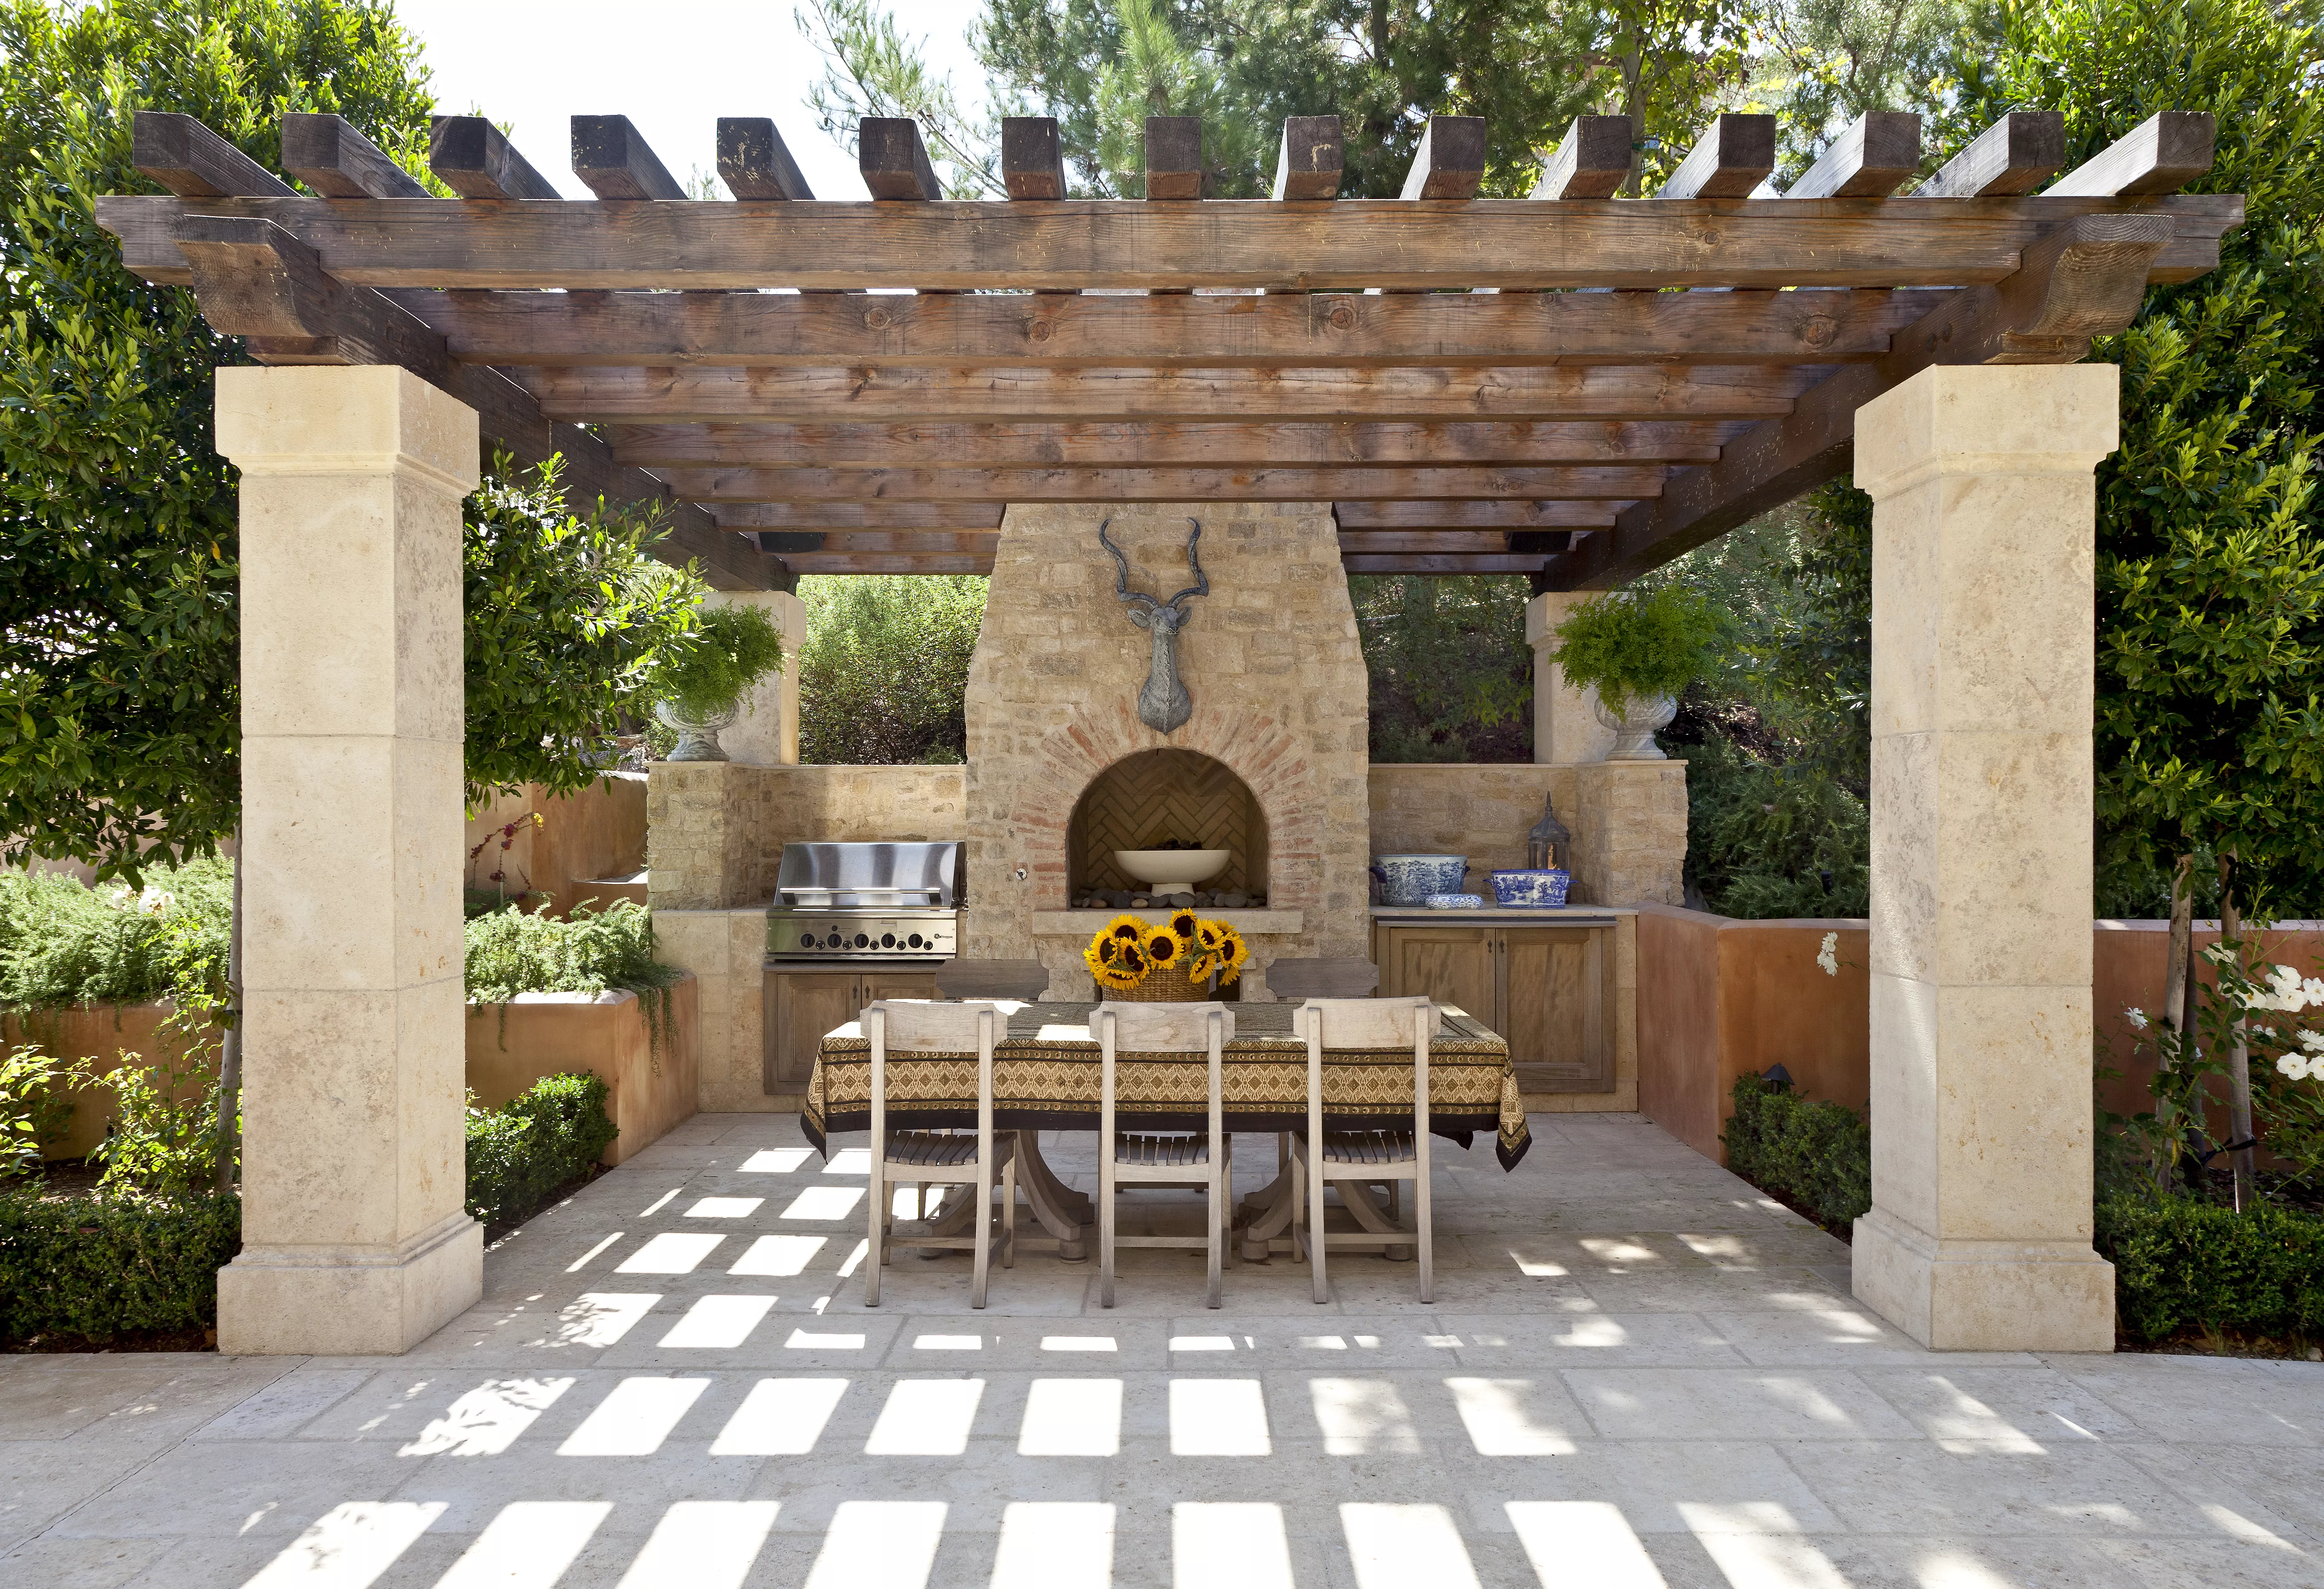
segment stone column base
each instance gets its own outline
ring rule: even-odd
[[[483,1227],[462,1211],[390,1251],[361,1246],[247,1247],[219,1271],[219,1351],[227,1354],[401,1355],[475,1304],[482,1296]]]
[[[1993,1351],[2112,1352],[2115,1344],[2114,1270],[2087,1243],[1941,1240],[1877,1207],[1854,1223],[1851,1289],[1856,1298],[1932,1350]]]

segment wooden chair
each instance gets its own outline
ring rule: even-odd
[[[1265,967],[1264,975],[1268,990],[1285,1000],[1356,999],[1371,996],[1379,984],[1379,968],[1370,960],[1351,958],[1277,959]]]
[[[996,1141],[993,1126],[994,1048],[1005,1030],[1006,1015],[996,1004],[881,1001],[867,1005],[862,1016],[871,1048],[871,1124],[869,1240],[865,1269],[866,1306],[878,1306],[881,1271],[890,1246],[968,1249],[973,1253],[971,1306],[985,1307],[993,1221],[992,1199],[996,1175],[1001,1185],[1003,1267],[1013,1267],[1016,1206],[1016,1141],[1013,1133]],[[973,1049],[977,1053],[978,1116],[974,1133],[886,1130],[886,1067],[891,1051],[958,1053]],[[973,1185],[976,1205],[971,1234],[890,1238],[895,1186],[903,1182]]]
[[[1428,1076],[1432,1005],[1426,998],[1308,1000],[1295,1015],[1295,1030],[1305,1038],[1308,1050],[1307,1124],[1291,1141],[1294,1252],[1305,1250],[1311,1262],[1314,1301],[1329,1300],[1326,1257],[1332,1248],[1418,1246],[1420,1300],[1433,1302],[1433,1266],[1428,1115]],[[1400,1049],[1409,1045],[1415,1059],[1414,1123],[1409,1132],[1401,1129],[1327,1132],[1323,1124],[1323,1066],[1326,1047],[1344,1051]],[[1329,1184],[1342,1184],[1343,1202],[1365,1196],[1369,1182],[1413,1180],[1414,1233],[1327,1233],[1323,1193]]]
[[[1231,1142],[1222,1127],[1222,1049],[1234,1029],[1233,1013],[1222,1003],[1102,1003],[1090,1022],[1100,1044],[1102,1067],[1099,1212],[1102,1306],[1113,1307],[1115,1247],[1203,1248],[1208,1252],[1207,1307],[1218,1308],[1222,1299],[1222,1264],[1231,1217]],[[1116,1132],[1116,1053],[1124,1050],[1135,1053],[1208,1053],[1206,1135]],[[1115,1191],[1122,1184],[1202,1186],[1206,1195],[1206,1234],[1202,1238],[1167,1236],[1116,1237]]]
[[[955,959],[939,965],[935,975],[938,993],[946,1000],[1012,1000],[1030,1002],[1039,1001],[1047,993],[1050,973],[1040,962],[1034,960]]]

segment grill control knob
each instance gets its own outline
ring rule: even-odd
[[[915,949],[923,947],[923,941],[919,934],[915,933],[908,936],[908,947]]]
[[[814,935],[810,934],[801,935],[800,943],[801,947],[812,949],[816,946],[816,940]]]
[[[869,947],[870,941],[867,935],[861,933],[854,935],[853,946],[859,949]]]

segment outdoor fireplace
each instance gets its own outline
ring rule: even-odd
[[[1254,949],[1246,997],[1264,997],[1264,965],[1277,956],[1363,956],[1369,950],[1368,679],[1328,504],[1213,503],[1010,507],[1005,516],[967,694],[968,778],[966,956],[1041,959],[1053,970],[1052,994],[1088,997],[1091,984],[1079,956],[1091,933],[1117,906],[1085,901],[1139,886],[1112,865],[1111,851],[1176,842],[1229,850],[1229,866],[1202,889],[1248,901],[1207,908],[1230,913]],[[1193,605],[1176,640],[1176,671],[1191,697],[1191,716],[1166,734],[1141,720],[1137,703],[1154,664],[1150,636],[1126,621],[1117,587],[1168,593],[1187,582],[1189,520],[1198,517],[1207,595]],[[1106,522],[1126,571],[1096,536]]]
[[[1224,850],[1228,858],[1222,871],[1192,886],[1198,906],[1231,908],[1265,907],[1269,845],[1265,812],[1245,782],[1222,762],[1196,751],[1166,748],[1136,753],[1112,764],[1090,783],[1076,804],[1066,830],[1067,892],[1075,908],[1102,909],[1128,907],[1153,892],[1115,863],[1114,852],[1171,847]]]

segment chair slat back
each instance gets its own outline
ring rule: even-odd
[[[1427,998],[1308,999],[1294,1014],[1294,1034],[1305,1039],[1309,1034],[1311,1022],[1320,1014],[1326,1023],[1326,1047],[1336,1049],[1379,1049],[1410,1048],[1415,1042],[1416,1026],[1433,1028],[1428,1017],[1433,1006]]]
[[[1223,1017],[1222,1039],[1231,1039],[1235,1031],[1234,1012],[1223,1002],[1105,1002],[1093,1014],[1093,1032],[1100,1017],[1110,1015],[1114,1021],[1118,1049],[1134,1052],[1176,1052],[1201,1050],[1208,1041],[1208,1018],[1213,1012]]]
[[[995,1044],[1006,1032],[1007,1008],[996,1002],[957,1003],[924,1001],[882,1000],[865,1007],[866,1036],[870,1036],[870,1021],[875,1011],[884,1015],[886,1048],[890,1052],[974,1053],[978,1047],[982,1012],[995,1012]]]
[[[1312,958],[1308,959],[1276,959],[1263,969],[1268,989],[1282,999],[1365,998],[1378,988],[1379,969],[1370,960],[1352,958]]]

